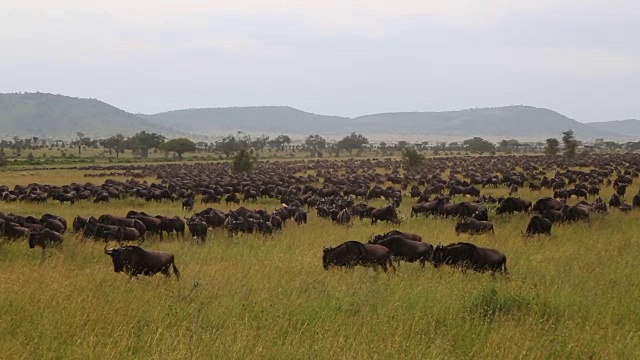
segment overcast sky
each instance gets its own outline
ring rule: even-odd
[[[347,116],[396,111],[435,111],[520,104],[550,108],[582,122],[640,117],[640,1],[592,0],[532,1],[482,0],[361,0],[288,1],[284,0],[177,1],[145,0],[5,0],[0,7],[0,92],[38,91],[99,99],[128,111],[150,113],[184,108],[259,105],[288,105],[311,112]]]

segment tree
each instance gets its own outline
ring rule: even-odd
[[[336,144],[338,148],[347,150],[351,156],[353,149],[361,149],[364,145],[369,143],[368,139],[361,134],[357,134],[353,131],[351,134],[345,137]]]
[[[114,150],[116,154],[116,158],[119,158],[119,153],[124,152],[126,145],[124,136],[120,133],[112,136],[102,141],[102,146],[109,150],[109,155],[111,155]]]
[[[244,139],[237,139],[235,135],[230,134],[224,138],[220,141],[216,143],[216,149],[224,154],[228,159],[232,153],[233,154],[241,150],[245,150],[249,148],[249,143]]]
[[[0,167],[3,167],[8,165],[8,161],[4,152],[4,149],[2,148],[0,148]]]
[[[81,149],[85,138],[85,134],[82,132],[78,132],[76,133],[78,137],[77,143],[78,149],[78,155],[81,155]]]
[[[407,141],[401,140],[400,142],[399,140],[396,146],[398,148],[396,149],[403,150],[409,146],[409,143]]]
[[[255,155],[251,149],[247,150],[248,149],[242,149],[234,156],[232,164],[232,171],[237,173],[240,172],[250,172],[252,169],[257,159]]]
[[[562,133],[562,141],[564,145],[564,154],[570,161],[575,157],[578,144],[574,137],[574,132],[570,129]]]
[[[558,154],[559,150],[559,143],[558,139],[554,138],[550,138],[546,139],[546,144],[544,150],[545,154],[548,155],[554,156]]]
[[[168,152],[174,152],[178,155],[178,160],[182,160],[182,155],[186,152],[196,152],[196,144],[192,141],[186,138],[176,138],[166,142],[161,145],[161,149]]]
[[[418,153],[415,149],[409,148],[405,148],[402,153],[402,159],[405,167],[410,168],[420,167],[424,164],[425,158],[422,154]]]
[[[268,141],[269,146],[277,150],[283,150],[285,146],[291,143],[291,141],[290,136],[282,134],[284,135],[279,135],[279,136],[272,140]]]
[[[269,137],[264,135],[261,135],[261,136],[251,141],[251,147],[252,147],[262,152],[267,145],[269,141]]]
[[[473,137],[475,138],[464,140],[463,145],[467,151],[474,152],[481,154],[485,152],[490,152],[495,151],[495,145],[482,138],[478,137]]]
[[[311,157],[312,156],[317,155],[319,151],[324,150],[326,147],[326,140],[319,135],[317,134],[311,134],[305,139],[304,143],[306,148],[309,149]]]
[[[141,156],[145,158],[148,157],[148,153],[150,149],[158,149],[165,140],[165,137],[159,134],[155,133],[147,133],[146,131],[142,131],[127,140],[127,144],[130,149],[139,151]]]

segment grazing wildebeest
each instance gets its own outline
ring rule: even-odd
[[[108,229],[104,231],[104,235],[106,239],[115,239],[121,242],[128,241],[133,241],[142,240],[140,233],[137,229],[123,226],[118,226],[114,229]]]
[[[241,202],[235,193],[230,193],[225,196],[225,201],[228,206],[229,203],[233,203],[238,204]]]
[[[420,235],[412,233],[404,232],[397,230],[392,230],[384,234],[372,236],[370,243],[374,243],[375,244],[379,242],[380,241],[393,236],[400,236],[413,241],[420,242],[422,241],[422,237]]]
[[[388,249],[382,246],[373,244],[363,244],[357,241],[347,241],[334,248],[330,247],[323,249],[323,267],[326,271],[330,266],[345,267],[350,268],[358,265],[363,266],[380,266],[386,273],[387,269],[387,263],[395,270],[391,260],[390,253]]]
[[[551,235],[552,222],[550,220],[543,217],[539,215],[534,215],[530,220],[528,226],[526,230],[526,235],[528,236],[538,234]]]
[[[366,255],[366,249],[363,244],[357,241],[347,241],[334,248],[332,247],[327,247],[323,249],[323,267],[326,271],[330,266],[347,267],[353,267],[360,264],[361,259]]]
[[[490,271],[492,275],[497,271],[507,274],[506,257],[502,252],[494,249],[478,247],[469,243],[460,242],[450,244],[445,246],[441,244],[434,248],[431,259],[433,266],[437,268],[441,265],[444,264],[460,268],[464,271],[468,268],[478,272]]]
[[[54,231],[47,229],[45,229],[39,232],[31,232],[29,236],[29,247],[34,248],[35,246],[39,246],[43,249],[51,245],[60,245],[64,240],[61,234]]]
[[[491,231],[489,232],[495,233],[493,224],[487,221],[480,221],[473,218],[466,218],[458,221],[455,227],[456,235],[458,235],[461,233],[466,233],[474,235],[478,235]]]
[[[371,212],[371,224],[374,224],[378,221],[382,221],[391,222],[398,225],[399,221],[396,208],[390,204],[388,204],[376,209]]]
[[[502,201],[496,210],[496,214],[508,213],[511,214],[515,212],[524,212],[528,211],[531,206],[531,202],[527,200],[522,199],[513,197],[508,197]]]
[[[376,244],[381,245],[389,249],[392,257],[399,261],[403,261],[412,262],[419,261],[423,268],[429,259],[433,250],[433,246],[430,244],[421,242],[413,241],[398,235],[395,235],[375,242]],[[373,243],[374,239],[368,242]]]
[[[143,275],[150,276],[160,272],[170,278],[170,271],[171,266],[175,275],[179,279],[180,274],[175,264],[174,255],[170,253],[157,251],[148,251],[136,246],[129,246],[107,249],[105,245],[105,254],[111,256],[114,267],[114,273],[123,272],[129,275],[131,278],[141,274]]]

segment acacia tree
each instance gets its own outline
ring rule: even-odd
[[[361,134],[357,134],[353,131],[350,135],[346,136],[342,139],[336,144],[339,149],[344,149],[348,151],[351,156],[353,149],[361,149],[364,145],[369,143],[369,140]]]
[[[78,147],[78,155],[81,155],[81,150],[83,145],[88,145],[91,143],[91,139],[89,137],[85,137],[85,134],[82,132],[77,132],[76,134],[78,138],[75,143]]]
[[[562,139],[564,146],[564,155],[570,160],[574,158],[575,158],[577,146],[578,144],[577,140],[575,140],[574,136],[574,132],[570,129],[564,132],[563,131],[563,135]]]
[[[273,139],[269,141],[268,142],[269,146],[277,150],[283,150],[285,146],[291,143],[291,138],[287,135],[282,134]]]
[[[178,160],[182,160],[182,155],[186,152],[195,152],[197,148],[194,142],[186,138],[176,138],[166,142],[161,145],[161,149],[168,152],[174,152],[178,155]]]
[[[471,152],[475,152],[481,154],[485,152],[490,152],[495,151],[495,145],[484,139],[480,137],[473,137],[475,138],[464,140],[463,145],[467,150]]]
[[[306,148],[309,149],[310,153],[311,156],[318,155],[318,153],[326,148],[326,140],[319,135],[317,134],[311,134],[306,138],[304,143]]]
[[[165,140],[165,137],[159,134],[155,133],[147,133],[146,131],[142,131],[127,140],[128,146],[130,148],[133,150],[139,150],[141,157],[148,157],[148,153],[150,149],[158,149]]]
[[[424,155],[418,153],[415,149],[411,148],[405,148],[402,153],[402,159],[406,168],[415,168],[420,166],[424,164],[425,159]]]
[[[248,149],[242,149],[234,156],[232,164],[232,171],[237,173],[240,172],[250,172],[253,168],[254,165],[257,160],[257,158],[254,153],[252,149],[246,150]]]
[[[558,154],[559,150],[559,143],[558,139],[554,138],[550,138],[546,139],[546,144],[544,150],[545,154],[548,155],[554,156]]]
[[[102,141],[102,146],[109,150],[109,155],[111,155],[114,150],[116,154],[116,158],[119,158],[119,153],[124,152],[126,145],[125,141],[125,137],[120,133],[118,133]]]

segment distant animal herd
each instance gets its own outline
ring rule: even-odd
[[[409,216],[457,218],[455,233],[478,235],[496,232],[489,215],[508,216],[516,212],[530,214],[528,226],[521,231],[524,236],[550,235],[554,223],[588,222],[596,214],[605,214],[611,207],[626,213],[640,206],[640,194],[635,194],[629,204],[626,200],[626,192],[640,172],[640,155],[633,153],[619,154],[593,154],[570,162],[562,157],[534,156],[439,157],[426,159],[422,167],[407,167],[398,159],[304,160],[262,162],[250,173],[232,173],[229,163],[170,164],[134,166],[87,166],[79,170],[112,174],[137,174],[124,181],[106,179],[102,184],[74,183],[61,186],[33,183],[14,187],[0,186],[0,198],[7,203],[19,202],[37,204],[57,201],[63,206],[72,206],[79,201],[92,201],[97,210],[102,204],[134,197],[150,203],[180,203],[181,216],[154,215],[133,210],[124,215],[76,216],[71,225],[77,238],[119,243],[119,247],[103,249],[112,259],[115,271],[134,276],[161,273],[169,276],[171,267],[176,276],[180,275],[173,254],[145,250],[128,243],[137,242],[140,246],[148,237],[185,236],[186,231],[201,243],[206,243],[209,229],[223,229],[231,236],[241,233],[269,236],[285,230],[288,221],[303,226],[311,213],[320,221],[329,221],[336,226],[351,226],[353,222],[369,219],[372,226],[381,221],[401,227],[406,218],[398,211],[403,201],[412,201]],[[507,274],[507,256],[498,250],[480,247],[468,242],[434,245],[423,242],[421,235],[394,230],[362,242],[350,240],[322,250],[323,268],[365,266],[395,269],[394,261],[419,262],[423,268],[428,261],[435,267],[445,265],[482,272]],[[39,217],[0,213],[0,228],[2,237],[15,240],[28,237],[29,248],[60,246],[67,231],[67,220],[56,214],[46,214]],[[224,211],[210,207],[194,213],[197,196],[201,206],[221,203],[242,205],[234,210]],[[553,196],[544,196],[532,202],[516,196],[522,191],[536,193],[543,189],[553,190]],[[249,209],[265,198],[276,199],[279,205],[275,210]],[[501,188],[508,189],[508,197],[487,196],[483,190]],[[603,187],[613,187],[613,195],[606,201],[599,196]],[[370,206],[368,201],[384,198],[386,204],[378,207]],[[571,197],[576,197],[577,203],[569,205]],[[153,183],[141,179],[155,177]]]

